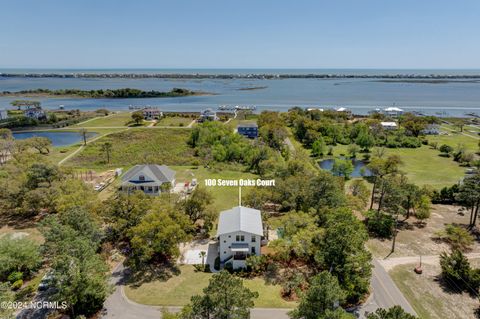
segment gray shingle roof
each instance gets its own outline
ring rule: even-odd
[[[263,236],[263,227],[262,223],[261,212],[258,210],[241,206],[238,206],[220,213],[217,235],[218,236],[235,232],[241,231],[262,236]]]
[[[135,176],[140,173],[142,173],[152,179],[144,182],[152,182],[159,183],[172,182],[174,181],[176,172],[171,169],[165,165],[161,165],[149,164],[147,165],[136,165],[126,172],[122,178],[122,183],[127,183]]]

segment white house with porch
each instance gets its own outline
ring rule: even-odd
[[[217,235],[219,243],[219,257],[222,264],[232,263],[233,269],[246,268],[246,258],[251,255],[261,255],[261,239],[264,234],[261,213],[259,210],[241,206],[238,206],[220,213]]]
[[[159,195],[165,187],[161,186],[169,182],[169,189],[173,188],[175,184],[175,176],[176,172],[169,168],[168,166],[162,165],[146,164],[148,165],[136,165],[126,172],[122,178],[121,186],[121,190],[128,193],[138,190],[143,192],[148,195]]]

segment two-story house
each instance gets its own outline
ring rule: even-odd
[[[138,190],[142,191],[146,194],[151,195],[158,195],[163,191],[170,191],[175,185],[175,176],[176,172],[164,165],[159,165],[149,164],[147,165],[136,165],[129,170],[123,175],[121,185],[121,190],[129,193]]]
[[[217,234],[219,242],[219,248],[220,260],[222,264],[232,263],[233,269],[246,268],[245,262],[247,257],[251,255],[261,255],[261,239],[264,234],[261,213],[259,210],[241,206],[238,206],[220,213]]]

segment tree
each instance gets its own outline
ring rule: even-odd
[[[363,209],[367,204],[369,199],[370,193],[370,191],[364,181],[359,179],[354,179],[350,184],[349,188],[352,195],[360,200],[363,205]]]
[[[316,157],[318,157],[323,156],[326,150],[326,145],[324,139],[321,137],[315,141],[312,145],[312,155]]]
[[[323,315],[328,311],[334,311],[341,304],[345,301],[345,294],[340,286],[336,277],[332,276],[329,272],[323,271],[312,278],[308,289],[301,299],[298,307],[290,313],[291,318],[296,319],[310,319],[327,318]]]
[[[215,214],[209,207],[213,202],[213,196],[204,187],[197,186],[190,196],[185,199],[181,204],[182,208],[185,213],[189,217],[193,224],[197,223],[199,221],[203,221],[203,229],[208,232],[208,231],[212,226],[215,218]]]
[[[187,215],[165,205],[155,205],[152,210],[143,217],[139,224],[130,229],[129,234],[134,260],[137,266],[151,261],[155,258],[159,258],[162,261],[167,261],[178,256],[180,252],[177,245],[188,240],[192,237],[188,234],[192,231],[192,224]]]
[[[72,316],[85,315],[91,315],[101,308],[110,291],[108,283],[108,266],[101,256],[96,253],[100,244],[101,232],[97,223],[87,210],[77,207],[56,215],[48,217],[41,222],[41,231],[45,238],[44,249],[45,255],[51,259],[52,276],[55,293],[51,296],[51,300],[65,301]]]
[[[258,293],[250,291],[248,288],[244,287],[242,279],[237,278],[224,270],[213,275],[207,287],[203,289],[203,295],[192,296],[190,305],[184,308],[187,310],[182,313],[182,318],[209,319],[228,319],[232,318],[241,319],[246,319],[250,318],[250,310],[254,305],[254,299],[258,297]]]
[[[147,195],[140,191],[130,194],[120,193],[110,198],[104,203],[102,211],[104,212],[104,216],[109,226],[110,234],[109,234],[112,240],[121,241],[130,241],[130,229],[137,226],[150,209],[152,204],[151,199]]]
[[[108,142],[106,142],[102,144],[101,149],[105,154],[107,159],[107,163],[110,163],[110,157],[112,149],[112,143]]]
[[[39,267],[42,261],[39,249],[39,245],[27,238],[20,238],[14,239],[7,235],[0,240],[0,281],[5,280],[12,271],[22,272],[26,275],[28,275]]]
[[[87,143],[88,132],[85,128],[81,128],[79,132],[79,133],[83,140],[84,144],[85,147]]]
[[[373,136],[365,129],[360,132],[355,141],[356,144],[363,148],[364,151],[368,152],[368,151],[371,147],[375,145],[375,140]]]
[[[440,264],[442,271],[442,277],[446,282],[446,284],[452,287],[452,289],[458,290],[458,288],[464,289],[468,288],[468,284],[470,280],[471,270],[470,264],[468,260],[460,250],[453,250],[449,256],[446,252],[441,253],[440,258]]]
[[[132,120],[134,121],[136,125],[139,125],[144,119],[143,113],[140,111],[136,111],[138,112],[133,112],[131,116]]]
[[[347,160],[335,159],[333,164],[332,171],[333,174],[339,176],[343,176],[345,180],[346,178],[347,180],[351,177],[350,176],[354,170],[354,167],[351,161]]]
[[[371,273],[371,255],[365,248],[365,243],[368,239],[368,234],[363,224],[347,209],[337,209],[327,214],[327,219],[324,226],[324,234],[318,250],[315,255],[315,261],[324,269],[330,269],[332,274],[337,277],[341,286],[346,292],[347,301],[352,302],[358,301],[364,294],[368,292]]]
[[[398,168],[402,163],[400,157],[396,155],[389,155],[386,159],[382,158],[374,158],[367,167],[371,171],[373,176],[369,179],[373,182],[373,186],[370,205],[369,209],[373,209],[375,198],[378,192],[383,193],[384,189],[384,179],[386,176],[395,174],[398,172]],[[381,205],[382,199],[381,195],[379,199],[378,198],[379,208]]]
[[[34,189],[40,187],[50,187],[54,181],[58,179],[61,176],[57,167],[53,165],[42,163],[34,163],[28,168],[27,173],[26,187],[29,189]]]
[[[352,144],[348,146],[347,151],[347,152],[351,158],[355,158],[357,153],[361,150],[360,149],[357,144]]]
[[[474,175],[472,175],[465,178],[459,188],[457,194],[455,198],[466,207],[470,209],[470,221],[469,223],[470,227],[475,227],[477,218],[480,207],[480,172],[478,172]]]
[[[41,154],[48,154],[50,150],[52,143],[48,138],[44,137],[41,137],[36,136],[29,138],[27,141],[28,145],[36,149]]]
[[[384,309],[382,308],[378,309],[373,313],[369,314],[366,319],[417,319],[419,318],[406,312],[400,306],[396,305],[388,309]]]

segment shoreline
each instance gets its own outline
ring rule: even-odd
[[[334,74],[320,73],[298,74],[276,73],[262,73],[240,74],[231,73],[219,74],[179,73],[127,73],[87,73],[81,72],[64,74],[66,73],[0,73],[0,78],[117,78],[140,79],[150,78],[167,79],[310,79],[397,79],[447,79],[451,80],[470,79],[480,79],[480,70],[478,74],[405,74],[401,73],[395,74]]]

